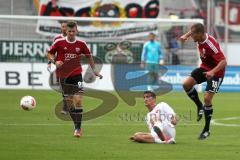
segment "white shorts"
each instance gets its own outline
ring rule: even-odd
[[[166,138],[166,140],[173,139],[175,140],[176,135],[176,131],[175,127],[169,124],[163,124],[161,123],[162,126],[161,127],[162,129],[161,130],[164,135]],[[162,143],[163,141],[159,138],[157,134],[152,127],[151,132],[152,133],[150,133],[154,139],[155,143]]]

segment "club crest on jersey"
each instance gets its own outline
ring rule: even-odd
[[[202,52],[205,56],[206,51],[205,48],[203,48]]]
[[[64,47],[64,50],[67,50],[67,47]]]
[[[200,52],[200,56],[203,58],[207,58],[206,57],[205,53],[206,55],[206,51],[203,47],[202,52]]]
[[[77,53],[80,52],[80,48],[75,48],[75,49]]]

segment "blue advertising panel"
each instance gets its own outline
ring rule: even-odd
[[[188,76],[195,67],[189,66],[167,66],[168,70],[161,78],[164,81],[168,82],[172,84],[173,91],[181,91],[183,90],[182,85],[183,80]],[[228,66],[226,69],[225,76],[222,84],[220,88],[220,91],[229,92],[240,92],[240,67],[238,66]],[[203,82],[202,87],[203,92],[206,86],[206,83],[204,83]]]

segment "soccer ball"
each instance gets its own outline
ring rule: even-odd
[[[36,101],[34,97],[30,96],[25,96],[21,98],[20,105],[22,108],[22,109],[26,110],[30,110],[35,108],[36,106]]]

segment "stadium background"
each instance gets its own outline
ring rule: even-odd
[[[51,0],[0,0],[0,116],[0,159],[91,159],[205,159],[239,159],[239,123],[240,60],[240,26],[240,0],[229,0],[229,24],[226,33],[225,14],[225,0],[167,0],[145,0],[140,2],[131,0],[125,0],[103,1],[99,4],[97,0],[57,0],[55,6],[50,5]],[[38,20],[1,18],[5,15],[28,15],[36,16],[41,14],[62,16],[66,15],[71,16],[78,11],[85,16],[93,16],[95,11],[100,8],[102,12],[115,7],[120,7],[119,16],[146,18],[148,16],[174,19],[181,18],[203,18],[209,33],[214,35],[220,42],[227,57],[228,65],[226,75],[220,93],[214,98],[214,105],[215,109],[212,124],[212,135],[207,141],[199,142],[196,137],[200,132],[204,122],[196,123],[195,118],[195,107],[182,90],[181,84],[186,75],[199,63],[195,44],[191,41],[185,44],[178,43],[177,55],[178,61],[172,55],[176,48],[170,48],[169,40],[177,38],[183,32],[188,30],[189,23],[184,25],[158,24],[161,30],[156,30],[156,26],[150,27],[158,36],[158,40],[162,43],[165,54],[165,65],[167,72],[161,77],[164,81],[172,84],[173,91],[169,93],[158,96],[158,101],[165,101],[171,105],[181,118],[177,129],[177,144],[170,146],[134,144],[127,140],[130,135],[138,131],[148,131],[143,121],[146,110],[143,106],[143,101],[139,95],[123,92],[114,91],[114,85],[111,76],[111,70],[114,65],[111,61],[111,55],[120,53],[115,46],[123,45],[122,53],[130,59],[125,66],[130,66],[135,63],[139,63],[143,44],[146,40],[148,31],[138,34],[132,33],[128,36],[124,37],[97,38],[83,37],[94,55],[100,58],[104,64],[101,72],[104,76],[104,80],[96,80],[93,84],[86,83],[87,87],[97,90],[96,94],[84,97],[84,112],[93,111],[101,105],[106,110],[101,110],[100,117],[98,113],[89,121],[83,122],[84,132],[83,137],[77,140],[72,137],[72,123],[60,116],[58,104],[61,100],[61,95],[49,88],[49,74],[46,68],[46,50],[52,42],[53,37],[60,31],[58,22],[50,23]],[[19,105],[20,98],[26,95],[33,95],[37,101],[37,108],[29,112],[22,111]],[[129,2],[138,6],[139,10],[134,9],[127,15],[126,6]],[[124,88],[128,86],[129,78],[125,82],[117,81],[120,86]],[[157,4],[150,7],[153,12],[146,9],[147,4],[151,2]],[[204,89],[204,84],[199,88],[199,92]],[[80,32],[85,28],[79,25]],[[47,27],[37,28],[41,25],[46,25]],[[104,8],[104,3],[111,4]],[[103,99],[107,104],[100,104]],[[67,3],[65,7],[60,2]],[[70,6],[74,6],[74,13]],[[123,76],[116,73],[116,76]],[[203,98],[203,93],[199,96]]]
[[[203,18],[209,33],[214,35],[220,41],[228,61],[228,71],[224,80],[222,90],[225,91],[239,91],[240,87],[240,79],[238,66],[240,65],[239,54],[235,52],[240,49],[238,44],[240,40],[240,32],[239,28],[240,22],[240,5],[238,1],[230,1],[229,8],[229,13],[228,38],[226,38],[224,30],[225,14],[225,6],[224,1],[218,0],[205,2],[200,0],[195,0],[174,1],[177,5],[173,7],[172,2],[162,1],[143,1],[141,4],[133,1],[115,1],[111,2],[105,1],[98,3],[98,1],[81,1],[74,0],[68,1],[42,0],[38,1],[24,0],[20,0],[16,4],[14,0],[9,1],[1,0],[0,14],[5,15],[28,15],[55,16],[98,17],[135,18],[170,18],[174,19],[179,18]],[[53,37],[60,32],[58,21],[33,20],[1,19],[0,59],[1,63],[0,73],[5,77],[1,79],[0,88],[26,88],[49,89],[47,80],[49,75],[44,73],[46,71],[44,68],[46,61],[45,55],[47,48],[51,45]],[[187,25],[158,24],[157,27],[148,28],[144,30],[145,25],[141,29],[144,31],[139,32],[133,29],[128,33],[122,32],[116,36],[108,37],[107,33],[102,33],[103,37],[98,33],[90,32],[92,34],[86,34],[86,28],[93,25],[96,29],[101,30],[104,22],[99,22],[99,24],[90,24],[93,22],[79,22],[80,37],[88,42],[89,47],[94,55],[100,58],[104,64],[111,64],[112,56],[119,53],[118,46],[125,43],[126,44],[121,51],[128,59],[128,63],[139,63],[143,44],[146,40],[149,31],[154,31],[158,36],[158,40],[162,43],[162,47],[165,54],[165,64],[169,71],[162,78],[173,84],[174,91],[181,91],[181,84],[182,80],[191,70],[195,66],[199,63],[195,46],[192,41],[182,44],[176,41],[179,36],[188,29]],[[112,79],[107,79],[97,84],[103,86],[97,89],[113,90],[113,88],[103,84],[112,84]],[[33,84],[25,83],[29,78],[29,76],[25,76],[29,71],[36,72],[32,75],[36,77]],[[110,27],[119,27],[121,24],[112,23]],[[172,42],[177,43],[177,47],[171,47]],[[105,75],[110,75],[110,69],[106,69],[108,73]],[[25,67],[27,61],[31,67]],[[113,10],[114,15],[107,15]],[[104,65],[104,69],[109,67],[109,65]],[[14,68],[11,73],[9,68]],[[35,65],[42,67],[32,67]],[[100,38],[104,38],[104,41]]]

